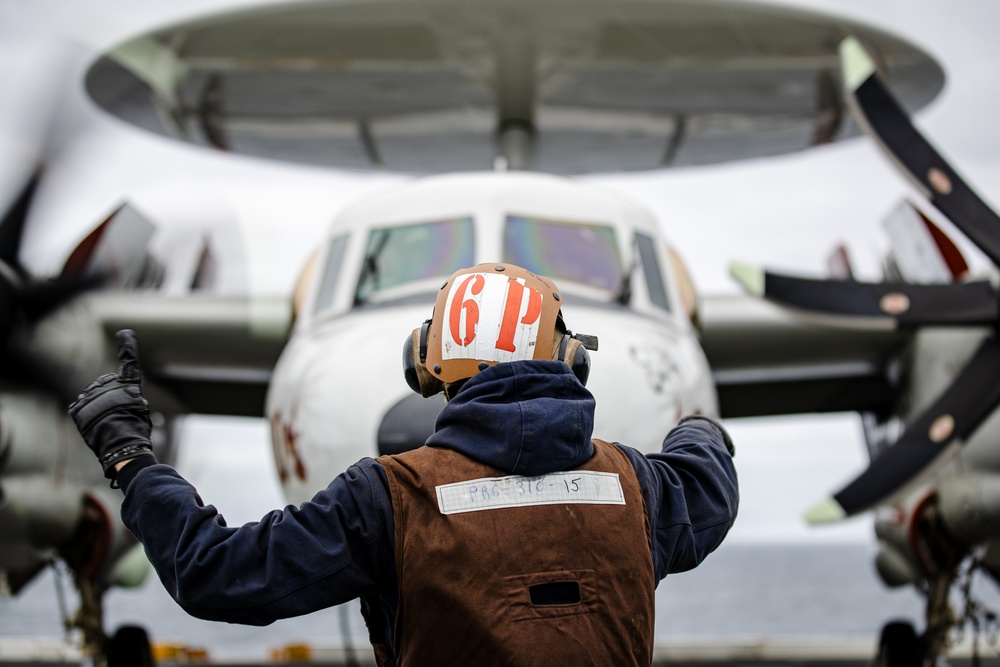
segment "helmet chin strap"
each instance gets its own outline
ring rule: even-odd
[[[467,379],[463,379],[448,383],[444,383],[443,392],[446,400],[449,401],[458,393],[467,381]]]

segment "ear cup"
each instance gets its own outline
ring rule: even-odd
[[[558,359],[563,361],[569,365],[580,382],[585,386],[589,377],[591,366],[591,362],[588,350],[581,341],[569,334],[564,334],[560,343],[558,355]]]
[[[402,358],[404,377],[408,385],[414,392],[426,397],[435,395],[443,390],[443,383],[428,372],[425,365],[427,345],[427,336],[431,320],[426,320],[422,326],[414,330],[404,342]]]
[[[420,393],[419,379],[417,374],[413,340],[414,336],[419,336],[419,329],[415,329],[405,340],[402,350],[402,361],[404,378],[408,386],[416,393]]]

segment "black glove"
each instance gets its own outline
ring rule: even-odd
[[[735,449],[731,437],[723,426],[717,420],[701,415],[687,415],[679,421],[678,425],[691,421],[701,421],[706,423],[718,431],[722,438],[725,446],[731,456],[735,456]]]
[[[148,403],[141,393],[141,370],[139,366],[136,334],[130,330],[123,330],[116,333],[116,339],[120,369],[118,374],[107,374],[100,377],[87,387],[69,407],[69,412],[86,443],[96,454],[107,478],[114,480],[116,476],[115,464],[152,451],[150,435],[152,431]]]

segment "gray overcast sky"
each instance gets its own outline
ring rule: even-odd
[[[741,259],[788,271],[822,273],[827,254],[837,242],[847,243],[862,277],[875,278],[886,242],[880,220],[910,190],[868,141],[857,140],[798,155],[718,167],[592,179],[640,199],[663,219],[664,228],[689,263],[702,292],[736,291],[725,270],[728,260]],[[300,237],[315,238],[331,215],[344,204],[385,185],[393,179],[324,174],[314,170],[270,167],[173,146],[103,123],[91,143],[76,145],[61,174],[77,183],[79,193],[72,201],[46,202],[36,214],[41,223],[25,240],[24,262],[43,272],[60,264],[84,222],[97,220],[127,193],[135,204],[160,214],[182,199],[253,231],[264,272],[255,274],[253,288],[274,291],[289,290],[299,262],[311,245],[288,243],[268,221],[274,212],[295,206],[306,230]],[[917,117],[918,124],[988,201],[1000,202],[1000,133],[994,131],[998,85],[992,68],[1000,61],[1000,42],[996,38],[1000,4],[984,0],[782,0],[789,6],[814,8],[860,20],[910,39],[939,59],[948,77],[943,95]],[[815,499],[837,488],[866,464],[857,418],[839,415],[730,422],[738,447],[743,501],[733,540],[870,540],[870,519],[862,518],[834,528],[806,529],[798,517]],[[182,468],[199,486],[207,500],[220,506],[231,520],[250,520],[280,502],[262,423],[199,418],[190,420]],[[232,6],[237,0],[188,0],[142,5],[143,20],[133,22],[136,3],[117,0],[95,3],[0,0],[0,57],[0,81],[27,76],[15,50],[24,44],[20,29],[65,20],[91,39],[122,37],[193,8]],[[198,186],[150,187],[151,177],[175,169],[201,175]],[[1,128],[18,107],[0,109],[0,150],[12,139]],[[246,194],[266,189],[274,196],[249,208]],[[91,163],[98,150],[103,168],[77,171],[71,165]]]

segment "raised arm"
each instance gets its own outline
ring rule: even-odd
[[[702,417],[687,417],[668,434],[659,453],[644,455],[631,448],[622,447],[632,462],[643,490],[650,522],[654,566],[657,582],[668,574],[692,569],[720,545],[736,518],[739,497],[732,442],[722,426],[713,420]]]
[[[127,483],[121,518],[141,543],[167,591],[189,614],[205,619],[259,625],[283,618],[305,614],[354,599],[394,580],[391,556],[391,511],[380,467],[368,458],[351,467],[306,504],[270,512],[258,521],[230,528],[214,506],[204,504],[194,488],[173,469],[163,465],[144,466]]]
[[[150,446],[151,428],[148,405],[141,392],[141,374],[135,333],[123,330],[117,334],[119,372],[101,376],[81,393],[69,411],[88,446],[93,450],[107,477],[120,486],[125,494],[121,519],[140,542],[168,592],[188,612],[201,618],[260,625],[344,602],[394,582],[392,554],[392,517],[384,475],[375,460],[365,459],[338,477],[308,503],[271,512],[259,521],[230,528],[214,506],[204,504],[195,489],[172,468],[157,463]]]

